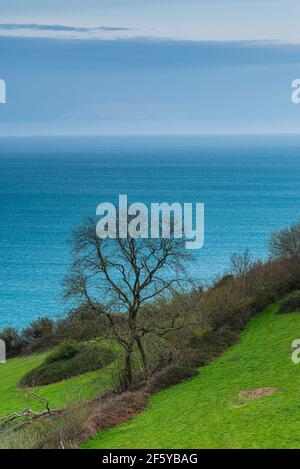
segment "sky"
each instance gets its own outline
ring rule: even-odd
[[[198,40],[232,40],[275,39],[287,41],[300,41],[300,30],[298,26],[300,11],[300,4],[298,0],[112,0],[0,0],[1,23],[0,34],[9,35],[27,35],[58,37],[64,36],[85,38],[90,37],[110,38],[115,37],[134,37],[138,36]],[[45,25],[74,27],[74,30],[52,29],[46,30]],[[27,24],[33,25],[31,32],[23,26]],[[40,29],[36,25],[43,25]]]
[[[243,133],[298,132],[300,128],[300,106],[291,103],[291,82],[300,76],[300,29],[297,22],[300,17],[300,0],[93,0],[0,0],[0,79],[5,79],[7,90],[7,103],[0,106],[0,135],[115,134]]]

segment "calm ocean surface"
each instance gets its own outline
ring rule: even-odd
[[[266,242],[271,231],[288,225],[300,219],[300,137],[188,137],[64,138],[24,139],[0,138],[0,328],[7,326],[23,327],[37,317],[45,315],[56,317],[62,314],[64,308],[60,301],[61,283],[70,260],[68,241],[75,226],[87,215],[94,215],[97,204],[107,201],[117,203],[119,194],[128,194],[129,202],[204,202],[206,211],[205,246],[198,254],[196,264],[191,267],[193,274],[204,283],[226,270],[231,253],[249,248],[255,257],[265,257],[267,253]]]

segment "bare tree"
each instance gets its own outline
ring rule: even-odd
[[[269,241],[269,249],[272,256],[273,257],[278,259],[283,258],[298,258],[300,255],[300,222],[288,228],[279,231],[272,234]]]
[[[230,258],[231,266],[231,270],[234,276],[235,275],[241,277],[245,277],[254,265],[249,249],[246,249],[244,252],[240,253],[236,253],[232,254]]]
[[[94,219],[88,219],[75,233],[73,239],[73,247],[74,259],[69,276],[65,279],[65,298],[88,304],[90,308],[101,311],[108,319],[112,336],[123,348],[125,357],[124,370],[124,382],[126,387],[130,388],[133,381],[133,353],[137,346],[144,364],[147,369],[147,360],[142,341],[146,333],[154,332],[150,324],[145,324],[141,311],[152,300],[168,295],[187,279],[185,269],[186,261],[191,260],[191,256],[184,248],[184,243],[183,239],[165,238],[151,239],[126,237],[100,239],[96,232],[96,225]],[[160,327],[155,329],[158,334],[164,334],[168,330],[162,323]],[[174,329],[179,325],[174,323],[170,326]]]

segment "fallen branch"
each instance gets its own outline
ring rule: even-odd
[[[40,418],[47,417],[55,415],[61,415],[63,411],[63,409],[58,409],[50,411],[46,410],[42,412],[36,412],[29,408],[27,408],[20,412],[15,412],[5,417],[0,419],[0,427],[2,427],[18,419],[23,418],[28,418],[32,420]]]
[[[61,415],[64,410],[60,408],[51,410],[49,405],[49,401],[45,398],[31,391],[28,393],[29,397],[33,398],[37,400],[43,404],[45,410],[38,412],[33,410],[29,408],[26,408],[20,412],[15,412],[11,414],[0,419],[0,430],[6,427],[10,424],[16,421],[21,421],[13,430],[19,429],[24,426],[37,419],[49,417],[56,415]]]

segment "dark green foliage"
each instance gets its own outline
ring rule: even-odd
[[[39,318],[31,323],[31,325],[21,331],[21,335],[23,343],[23,350],[27,353],[33,353],[43,351],[50,347],[55,345],[55,322],[47,317],[42,317],[44,318]]]
[[[65,318],[54,321],[47,317],[40,318],[34,321],[27,327],[19,331],[12,328],[8,328],[0,331],[0,338],[6,342],[7,346],[7,356],[10,357],[18,355],[27,355],[42,352],[50,349],[68,339],[80,342],[107,336],[109,329],[107,318],[102,314],[101,309],[97,310],[92,309],[87,305],[83,304],[79,308],[71,310]]]
[[[191,378],[199,374],[195,368],[180,366],[170,366],[165,368],[159,372],[153,375],[148,384],[146,389],[148,393],[153,393],[169,387]]]
[[[33,340],[38,339],[44,336],[48,336],[52,334],[54,325],[54,321],[46,317],[43,317],[33,321],[30,326],[29,326],[22,331],[22,335],[25,341],[29,342]]]
[[[103,337],[109,333],[109,326],[108,321],[105,315],[103,315],[101,309],[97,310],[93,309],[88,304],[83,304],[76,309],[72,309],[66,317],[56,322],[55,335],[58,344],[64,339],[72,339],[80,342],[80,341]]]
[[[296,312],[300,312],[300,293],[293,295],[286,299],[281,305],[278,310],[279,315],[280,314],[284,314]]]
[[[51,352],[48,356],[45,361],[45,363],[51,363],[63,360],[68,360],[74,357],[79,351],[82,346],[76,342],[71,340],[65,340]]]
[[[212,331],[202,337],[193,337],[188,347],[186,360],[187,364],[197,367],[203,366],[209,363],[220,356],[232,345],[236,342],[239,336],[239,330],[234,331],[230,330],[224,330],[222,331]]]
[[[113,351],[107,348],[100,347],[95,344],[77,344],[72,341],[65,341],[50,354],[40,366],[32,370],[23,377],[20,383],[21,386],[39,386],[61,381],[87,372],[97,370],[103,368],[113,361],[115,355]]]
[[[102,314],[100,308],[96,311],[85,304],[76,309],[72,309],[66,317],[57,321],[53,321],[48,318],[41,318],[35,321],[27,328],[22,330],[20,334],[24,342],[22,350],[22,354],[29,354],[44,351],[51,348],[67,339],[74,340],[78,342],[103,337],[107,332],[108,326],[107,319]]]

